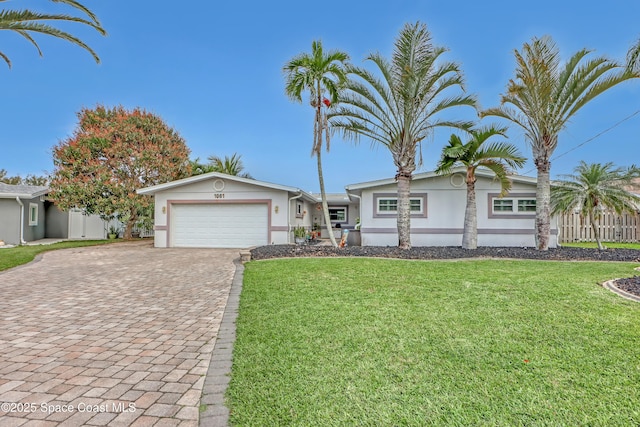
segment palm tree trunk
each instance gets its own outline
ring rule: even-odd
[[[401,249],[411,249],[410,228],[410,189],[411,173],[400,171],[398,171],[397,180],[397,218],[398,236],[399,242],[398,247]]]
[[[475,187],[475,178],[467,176],[467,200],[465,214],[463,235],[462,244],[462,249],[477,249],[477,213]]]
[[[599,234],[599,230],[595,223],[595,220],[592,212],[589,212],[589,219],[594,235],[595,241],[596,239],[597,246],[599,250],[604,250],[604,247],[601,242]]]
[[[537,177],[536,206],[535,235],[537,249],[541,251],[547,251],[549,247],[550,234],[550,163],[547,159],[536,159]]]
[[[337,243],[333,234],[327,200],[326,197],[324,182],[322,167],[321,154],[321,149],[316,152],[319,182],[320,189],[321,195],[323,212],[324,216],[325,224],[331,244],[335,247],[338,247]]]

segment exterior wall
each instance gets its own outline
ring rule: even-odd
[[[15,245],[20,244],[20,207],[15,199],[0,199],[0,240],[3,240],[7,244]]]
[[[293,228],[301,226],[308,230],[311,230],[313,226],[313,216],[315,209],[315,203],[301,197],[296,199],[291,200],[289,211],[289,224],[291,224],[290,230],[288,234],[288,243],[293,243],[294,241]],[[300,207],[300,212],[298,211],[298,207]],[[289,197],[295,197],[294,195]]]
[[[45,202],[40,200],[40,196],[35,198],[23,200],[24,206],[24,240],[28,242],[42,239],[45,237],[46,225],[46,213],[44,203]],[[33,225],[29,224],[30,206],[31,204],[37,205],[38,212],[37,219],[37,224]]]
[[[68,238],[69,234],[69,214],[61,211],[58,207],[48,201],[45,205],[46,210],[45,215],[46,226],[45,233],[45,238]]]
[[[290,229],[289,231],[290,207],[294,204],[289,202],[289,197],[293,197],[287,191],[272,189],[265,187],[219,178],[212,179],[198,182],[159,192],[155,194],[155,223],[154,230],[155,234],[154,243],[155,247],[170,247],[170,238],[169,234],[172,204],[183,203],[264,203],[269,205],[270,215],[269,242],[273,244],[284,244],[289,242]]]
[[[441,176],[411,182],[411,197],[424,197],[426,201],[426,211],[411,216],[411,241],[413,246],[461,246],[462,240],[466,199],[466,184],[457,177]],[[518,246],[531,247],[535,246],[534,224],[536,214],[500,215],[492,214],[492,198],[497,196],[500,190],[499,182],[479,176],[476,183],[476,195],[478,226],[478,246]],[[395,183],[362,190],[362,224],[361,233],[363,246],[394,246],[398,244],[396,215],[381,215],[376,212],[376,197],[398,194]],[[535,197],[535,184],[531,184],[515,182],[509,196]],[[553,217],[551,226],[552,230],[551,247],[555,247],[557,243],[557,220]]]

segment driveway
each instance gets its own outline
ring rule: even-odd
[[[0,274],[0,426],[85,426],[197,426],[202,389],[235,270],[233,260],[238,257],[238,249],[154,249],[147,243],[123,244],[61,250],[45,253],[41,260]]]

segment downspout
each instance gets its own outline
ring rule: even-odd
[[[21,201],[19,197],[16,197],[16,200],[20,207],[20,244],[26,244],[26,242],[24,239],[24,205],[22,201]]]
[[[360,227],[356,229],[359,230],[361,229],[362,217],[362,211],[361,213],[362,205],[362,201],[361,196],[352,193],[349,195],[357,198],[359,202],[358,206],[358,210],[360,221]],[[357,224],[356,225],[357,227]]]
[[[292,228],[292,225],[290,221],[291,217],[290,215],[291,201],[292,201],[301,197],[302,197],[302,192],[303,191],[299,190],[299,194],[296,196],[290,197],[288,200],[287,212],[288,218],[287,216],[288,228],[287,242],[292,243],[290,240]]]

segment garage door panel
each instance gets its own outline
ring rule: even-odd
[[[268,204],[177,204],[172,207],[171,218],[171,246],[178,247],[185,247],[240,248],[268,244]]]

